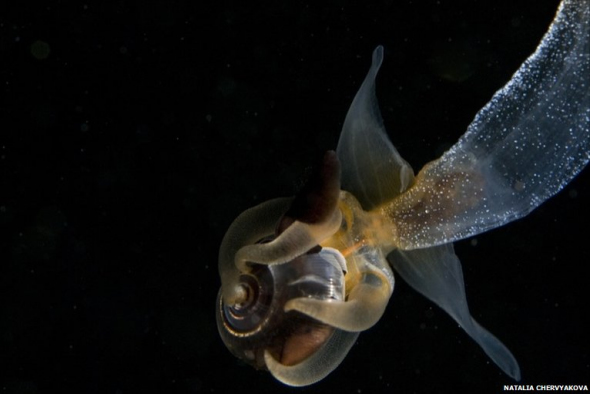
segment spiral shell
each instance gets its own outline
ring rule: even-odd
[[[220,292],[218,298],[217,322],[220,334],[228,349],[237,357],[259,369],[266,369],[264,355],[265,351],[281,364],[288,366],[295,365],[303,361],[323,346],[333,333],[334,329],[297,312],[284,312],[284,304],[291,299],[305,297],[323,300],[344,300],[345,294],[343,269],[345,265],[342,255],[334,249],[326,248],[318,252],[305,254],[285,264],[267,265],[253,264],[251,272],[240,276],[239,284],[245,296],[235,305],[226,305]]]

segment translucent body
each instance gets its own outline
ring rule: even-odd
[[[393,218],[397,226],[398,247],[405,249],[420,248],[451,242],[486,231],[522,217],[563,188],[587,163],[590,153],[589,125],[590,121],[590,3],[586,0],[563,1],[554,22],[535,52],[519,69],[505,87],[496,93],[488,104],[478,113],[466,132],[453,147],[437,160],[428,164],[420,171],[413,186],[397,200],[383,205],[382,209]]]
[[[590,9],[588,0],[565,0],[561,5],[555,20],[535,52],[480,112],[459,141],[439,159],[427,164],[415,177],[409,164],[403,160],[386,135],[375,97],[375,79],[383,58],[381,46],[374,51],[372,65],[347,114],[336,153],[327,153],[316,180],[303,194],[293,199],[272,200],[245,212],[232,224],[221,246],[219,266],[222,279],[221,303],[230,308],[249,299],[240,278],[257,271],[256,266],[292,264],[322,257],[321,247],[339,254],[345,282],[343,298],[327,298],[314,295],[298,296],[273,304],[273,313],[310,318],[313,322],[334,328],[334,333],[325,337],[315,353],[293,365],[286,365],[265,351],[265,365],[276,378],[287,384],[297,386],[310,384],[329,374],[346,355],[360,331],[366,330],[379,320],[393,291],[395,271],[416,290],[445,310],[482,348],[503,371],[517,381],[520,377],[520,368],[509,350],[471,317],[466,300],[461,265],[453,250],[452,242],[500,226],[525,215],[561,189],[588,163],[590,152]],[[259,348],[270,349],[277,340],[275,331],[260,334]],[[241,349],[240,336],[221,333],[230,348]],[[261,238],[273,235],[271,243],[257,243]]]

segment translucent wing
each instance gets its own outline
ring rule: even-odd
[[[379,46],[373,51],[372,65],[364,81],[356,95],[347,113],[337,148],[337,153],[342,169],[341,183],[343,189],[352,193],[366,210],[370,209],[386,201],[390,200],[405,190],[413,178],[413,172],[410,166],[399,154],[388,138],[384,128],[375,93],[375,79],[383,59],[383,47]]]
[[[566,0],[561,5],[555,20],[535,52],[520,68],[506,86],[495,94],[491,100],[477,115],[467,131],[455,145],[440,158],[424,167],[408,190],[382,209],[390,216],[397,227],[400,249],[421,248],[451,242],[497,227],[524,216],[562,188],[585,166],[589,159],[590,147],[590,2],[586,0]]]
[[[396,250],[388,255],[388,259],[396,271],[401,277],[417,291],[435,303],[450,315],[482,348],[489,357],[507,374],[516,380],[520,380],[520,371],[517,361],[507,347],[492,334],[476,322],[470,314],[467,302],[461,264],[454,252],[452,244],[447,244],[429,248],[406,251]]]

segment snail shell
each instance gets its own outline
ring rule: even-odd
[[[345,302],[345,280],[346,262],[341,253],[333,248],[321,248],[318,244],[335,233],[342,224],[341,212],[337,207],[340,191],[340,165],[334,151],[326,153],[318,170],[295,198],[271,200],[245,211],[235,219],[225,235],[220,248],[219,267],[222,284],[217,300],[217,324],[223,342],[235,356],[259,369],[268,369],[275,378],[288,385],[297,386],[309,385],[324,378],[340,364],[358,337],[358,332],[347,332],[318,321],[298,311],[284,312],[287,302],[299,298],[309,298],[327,302]]]
[[[266,369],[265,352],[283,366],[291,366],[299,364],[316,352],[331,338],[335,329],[297,312],[284,312],[284,304],[293,298],[308,297],[323,300],[345,300],[344,276],[345,262],[341,254],[334,249],[325,248],[317,252],[310,252],[284,264],[266,265],[253,264],[251,272],[240,275],[239,283],[246,295],[241,302],[231,305],[226,305],[220,292],[218,298],[217,324],[220,334],[226,346],[235,356],[259,369]]]

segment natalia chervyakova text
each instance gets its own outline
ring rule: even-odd
[[[588,385],[504,385],[503,388],[504,391],[588,391]]]

